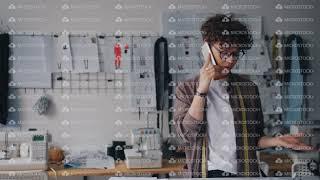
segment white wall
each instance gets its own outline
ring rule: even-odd
[[[229,9],[232,12],[243,14],[247,14],[251,16],[259,15],[263,16],[264,22],[264,30],[266,34],[270,35],[277,30],[316,30],[318,26],[317,11],[319,7],[319,2],[315,0],[295,1],[284,0],[280,1],[275,0],[271,1],[255,0],[201,0],[197,1],[187,0],[122,0],[116,1],[92,0],[88,1],[84,0],[63,0],[59,1],[41,0],[36,0],[10,1],[0,1],[0,16],[4,23],[16,31],[31,32],[59,32],[66,30],[73,32],[103,32],[108,33],[120,30],[124,32],[144,32],[161,33],[161,12],[168,11],[168,5],[173,4],[180,10],[186,9],[190,10],[212,12],[214,13],[223,12],[221,8],[223,4],[234,5],[256,5],[257,9],[240,9],[234,6]],[[137,114],[126,113],[116,114],[113,110],[116,104],[112,97],[115,95],[110,90],[107,94],[103,93],[89,93],[81,92],[87,95],[75,96],[71,95],[70,100],[66,101],[62,100],[59,92],[51,93],[57,108],[56,114],[48,117],[40,117],[31,112],[31,107],[36,100],[38,96],[32,96],[21,93],[22,103],[28,110],[20,115],[21,120],[25,127],[36,126],[41,126],[48,127],[54,135],[54,141],[61,142],[58,138],[62,132],[67,131],[71,134],[71,141],[75,144],[87,142],[97,143],[96,142],[110,143],[111,136],[120,130],[123,132],[128,130],[123,128],[115,128],[113,122],[117,119],[132,121],[133,119],[137,120]],[[314,17],[316,22],[312,23],[284,23],[278,24],[273,21],[277,16],[284,17]],[[277,3],[286,4],[300,4],[313,5],[314,9],[304,10],[278,10],[274,8]],[[320,55],[317,51],[317,40],[319,40],[319,33],[315,32],[315,35],[305,37],[310,42],[315,43],[315,48],[310,49],[312,55],[318,60]],[[317,119],[320,113],[318,100],[320,96],[316,96],[317,100],[311,102],[311,106],[317,109],[310,114],[310,119]],[[72,112],[67,115],[63,115],[58,111],[63,105],[67,105],[73,108]],[[70,129],[62,129],[60,122],[66,118],[71,121]],[[316,86],[309,89],[311,94],[315,94],[319,88],[319,83]],[[317,70],[314,75],[309,77],[310,81],[315,81],[318,73]],[[10,17],[15,17],[16,23],[6,22]],[[124,21],[121,23],[115,22],[116,17],[121,17]],[[62,17],[68,17],[70,22],[66,23],[62,22]],[[312,65],[315,70],[319,69],[319,63],[313,63]],[[14,4],[17,8],[14,10],[8,8],[10,4]],[[115,8],[118,3],[122,5],[121,11]],[[66,3],[70,9],[62,9]],[[127,103],[117,101],[117,103]],[[29,93],[33,94],[33,90]]]
[[[264,30],[266,34],[270,35],[277,30],[311,30],[316,31],[314,35],[304,37],[310,42],[315,43],[315,47],[310,49],[310,53],[314,56],[316,60],[320,57],[318,49],[320,37],[317,31],[319,28],[319,0],[313,0],[208,0],[117,0],[62,0],[58,1],[46,0],[2,0],[0,3],[0,17],[7,24],[16,31],[37,32],[59,32],[66,30],[73,32],[87,32],[91,33],[100,32],[110,33],[119,30],[126,32],[150,32],[161,33],[161,12],[168,10],[168,6],[173,2],[177,7],[184,6],[182,9],[190,9],[195,11],[222,12],[221,8],[224,3],[239,5],[255,4],[260,8],[254,10],[242,9],[238,10],[234,9],[230,9],[230,11],[251,15],[261,15],[264,19]],[[130,113],[117,113],[112,110],[119,104],[126,105],[127,101],[114,101],[114,92],[102,93],[93,92],[89,93],[83,92],[80,96],[75,90],[68,100],[62,100],[60,92],[48,92],[53,99],[55,106],[55,113],[46,117],[41,117],[31,112],[31,108],[41,92],[34,96],[32,91],[26,93],[21,92],[21,104],[25,107],[27,111],[21,113],[20,117],[24,128],[31,127],[48,128],[49,132],[53,134],[53,142],[59,145],[64,145],[73,146],[93,144],[108,144],[117,132],[128,133],[129,128],[140,126],[134,123],[141,123],[138,119],[138,115]],[[320,111],[320,96],[316,94],[320,87],[318,83],[308,91],[317,98],[310,102],[310,106],[316,109],[310,114],[309,119],[319,119]],[[286,17],[310,17],[315,18],[315,22],[311,23],[285,23],[277,24],[274,20],[277,16]],[[292,3],[313,5],[314,9],[304,10],[277,10],[274,8],[277,3],[286,4]],[[319,63],[312,62],[312,66],[316,73],[307,79],[316,83],[319,76]],[[63,113],[60,111],[63,106],[71,106],[71,113]],[[21,17],[23,22],[10,23],[6,22],[9,17],[15,17],[19,22]],[[15,10],[9,10],[8,7],[13,1],[16,7],[24,6]],[[125,122],[123,126],[115,126],[114,121],[119,119]],[[62,126],[60,122],[66,119],[70,121],[70,126]],[[121,17],[125,22],[119,23],[115,22],[115,17]],[[72,21],[68,23],[61,22],[63,17],[67,17]],[[66,10],[61,9],[64,4],[67,4],[73,8]],[[114,9],[118,2],[123,6],[122,10]],[[69,133],[70,137],[66,138],[60,137],[63,132]],[[144,18],[142,20],[132,18]]]

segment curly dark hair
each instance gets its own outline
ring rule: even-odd
[[[231,15],[217,14],[217,15],[210,17],[202,24],[201,29],[202,36],[205,41],[212,43],[220,42],[221,43],[227,43],[231,46],[236,46],[240,49],[239,50],[244,52],[252,47],[253,39],[250,31],[246,25],[234,19],[232,13]]]

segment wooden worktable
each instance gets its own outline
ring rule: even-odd
[[[64,168],[63,165],[59,165],[49,164],[49,167],[54,169],[56,171],[55,172],[50,169],[48,171],[48,176],[130,176],[141,175],[164,174],[168,174],[171,172],[178,173],[183,171],[183,168],[184,164],[182,160],[178,163],[174,163],[172,164],[168,163],[168,160],[163,160],[163,164],[162,168],[144,169],[128,169],[123,161],[115,164],[115,168],[113,169],[100,169],[88,168],[90,169],[84,168]]]
[[[260,161],[263,161],[269,165],[269,171],[267,175],[270,176],[276,176],[277,171],[282,173],[282,176],[287,176],[291,177],[291,168],[293,164],[293,161],[287,154],[283,153],[273,153],[271,154],[267,152],[260,152]],[[281,162],[278,162],[277,164],[277,160],[281,160]]]

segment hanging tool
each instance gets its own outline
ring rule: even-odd
[[[0,80],[0,106],[0,123],[5,125],[7,123],[8,111],[8,104],[7,100],[9,91],[9,75],[8,71],[9,67],[9,61],[8,61],[10,54],[10,50],[8,44],[10,44],[10,38],[8,34],[1,34],[0,37],[0,43],[2,48],[0,50],[0,75],[1,73]]]
[[[169,100],[169,107],[171,107],[173,103],[172,104],[172,100],[167,97],[165,92],[168,91],[168,95],[172,93],[172,87],[168,85],[170,84],[168,83],[172,81],[172,77],[169,73],[168,48],[168,43],[166,38],[162,37],[161,37],[156,40],[154,48],[154,68],[155,72],[156,92],[156,105],[157,111],[161,111],[164,110],[165,102],[167,100]],[[158,113],[157,115],[157,126],[159,129],[160,123],[160,118]],[[172,113],[168,111],[169,115],[169,121],[173,118]],[[171,132],[171,130],[169,127],[169,132]]]

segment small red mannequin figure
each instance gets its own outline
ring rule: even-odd
[[[115,57],[114,64],[116,69],[119,69],[120,67],[122,55],[121,54],[121,47],[120,43],[116,43],[114,47],[114,53]]]

